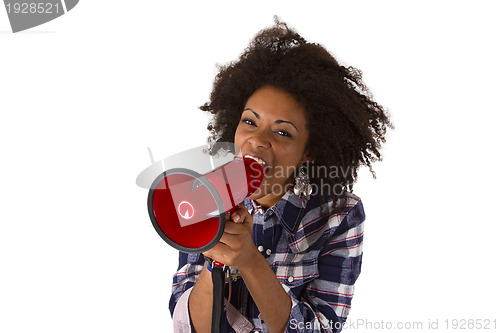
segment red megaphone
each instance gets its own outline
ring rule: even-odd
[[[243,200],[257,190],[264,177],[263,162],[249,154],[243,157],[238,157],[206,174],[202,175],[190,169],[178,168],[167,170],[157,177],[150,188],[148,198],[148,209],[150,218],[158,234],[169,244],[180,251],[194,253],[201,253],[213,247],[220,239],[223,233],[225,224],[225,213],[236,209]]]

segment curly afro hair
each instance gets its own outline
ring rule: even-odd
[[[293,95],[306,109],[309,134],[307,149],[314,158],[314,165],[318,170],[322,167],[329,172],[313,172],[310,176],[311,182],[320,188],[338,189],[333,191],[321,191],[322,200],[335,200],[345,195],[345,191],[351,191],[361,165],[368,166],[373,175],[372,163],[381,159],[381,143],[385,142],[386,128],[393,128],[385,109],[375,102],[362,80],[362,72],[352,67],[344,67],[324,48],[320,45],[308,42],[284,23],[275,18],[275,25],[258,33],[243,52],[238,60],[219,67],[219,72],[215,79],[209,102],[199,108],[214,115],[208,126],[210,133],[209,142],[234,142],[234,135],[247,99],[259,88],[266,85],[275,86]]]

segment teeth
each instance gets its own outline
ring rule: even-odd
[[[245,155],[246,158],[249,158],[254,160],[261,165],[266,165],[266,163],[261,159],[257,157],[250,155]]]

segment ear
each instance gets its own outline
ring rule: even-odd
[[[304,163],[311,162],[314,160],[314,153],[313,155],[310,151],[306,151],[303,155],[302,157],[302,161],[300,162]]]

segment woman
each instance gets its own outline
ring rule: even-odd
[[[228,217],[223,236],[215,247],[202,254],[180,254],[179,269],[174,278],[170,309],[173,314],[176,331],[210,332],[212,301],[212,281],[204,259],[209,258],[231,267],[232,280],[230,304],[226,305],[223,332],[249,332],[253,330],[267,332],[339,332],[349,312],[354,283],[360,272],[362,249],[364,213],[360,199],[351,193],[359,167],[380,159],[380,146],[385,140],[386,128],[391,126],[386,111],[373,100],[362,82],[360,71],[342,66],[320,45],[309,43],[284,23],[276,21],[276,25],[259,33],[237,61],[221,68],[215,80],[210,99],[201,109],[213,113],[213,121],[208,127],[211,132],[211,141],[234,142],[240,149],[240,154],[249,154],[266,164],[265,180],[259,189]]]

